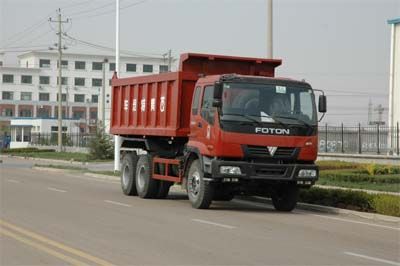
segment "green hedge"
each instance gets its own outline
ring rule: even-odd
[[[320,171],[320,176],[321,180],[328,179],[333,182],[337,181],[350,182],[356,183],[359,182],[381,183],[400,184],[400,174],[394,174],[378,175],[372,176],[364,171],[360,170],[350,170],[344,171],[330,170]]]
[[[3,148],[2,153],[12,154],[17,153],[23,153],[40,152],[55,152],[55,150],[53,149],[40,149],[33,147],[28,147],[26,148],[20,148],[8,149],[4,149]]]
[[[327,189],[318,188],[314,187],[314,188],[302,190],[300,191],[299,200],[301,202],[335,207],[368,212],[375,212],[380,214],[389,215],[400,217],[400,197],[398,196],[383,194],[369,194],[365,192],[347,190]]]
[[[320,170],[331,170],[350,169],[354,169],[361,168],[362,166],[362,164],[350,162],[338,161],[318,161],[317,164],[318,165]]]

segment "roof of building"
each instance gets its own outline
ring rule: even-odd
[[[105,58],[111,59],[111,60],[116,56],[113,54],[95,54],[83,53],[67,52],[63,52],[63,55],[68,56],[90,57],[98,58],[101,60]],[[18,55],[18,58],[25,58],[31,56],[39,55],[50,56],[58,56],[58,52],[44,51],[29,51]],[[131,55],[121,55],[120,57],[123,59],[142,59],[159,60],[168,59],[161,56],[158,57],[154,56],[143,56],[139,55],[135,56]]]
[[[400,16],[399,18],[391,19],[386,22],[389,24],[399,24],[400,22]]]

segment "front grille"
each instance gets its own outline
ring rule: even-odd
[[[271,158],[288,159],[292,159],[296,156],[297,152],[297,148],[291,147],[278,147],[273,155],[270,152],[267,146],[244,145],[243,148],[245,156],[249,158]]]
[[[286,169],[284,168],[260,168],[256,169],[256,175],[261,176],[283,176],[285,173]]]

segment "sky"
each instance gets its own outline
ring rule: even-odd
[[[274,58],[283,60],[282,66],[277,69],[277,76],[305,80],[315,88],[324,90],[328,98],[328,112],[322,122],[331,125],[349,125],[366,124],[368,117],[368,105],[370,100],[375,108],[380,104],[384,107],[383,118],[387,118],[389,84],[390,30],[387,20],[400,17],[400,0],[274,0],[273,20],[274,26]],[[161,55],[171,49],[175,57],[184,52],[196,52],[255,57],[267,57],[267,0],[121,0],[121,49],[140,54]],[[0,0],[0,49],[7,51],[43,49],[56,42],[55,25],[46,21],[50,17],[55,18],[57,8],[61,8],[63,17],[70,20],[63,27],[71,37],[111,48],[115,46],[115,0]],[[109,51],[95,49],[72,42],[67,42],[68,52],[109,53]],[[7,53],[5,64],[16,65],[15,53]],[[378,118],[375,110],[374,119]]]

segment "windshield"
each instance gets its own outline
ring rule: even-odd
[[[223,87],[222,102],[222,113],[221,120],[250,121],[276,123],[307,125],[317,125],[314,95],[310,88],[298,87],[291,85],[284,86],[280,85],[262,84],[236,83],[224,83]]]

